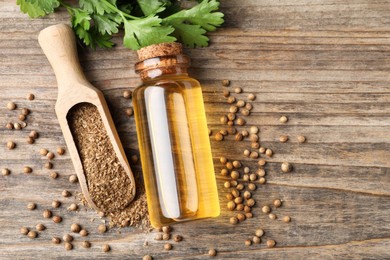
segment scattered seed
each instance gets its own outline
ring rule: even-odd
[[[48,169],[52,169],[53,168],[53,164],[50,162],[46,162],[44,165],[45,168]]]
[[[229,112],[232,113],[236,113],[238,111],[238,107],[236,106],[232,106],[229,108]]]
[[[240,192],[236,189],[233,189],[231,192],[234,197],[236,198],[240,196]]]
[[[130,108],[126,108],[125,112],[128,117],[131,117],[134,113],[134,111],[132,107],[128,107]]]
[[[20,127],[23,128],[27,127],[27,123],[23,121],[20,123]]]
[[[225,79],[223,80],[222,81],[222,85],[226,87],[230,85],[230,81],[226,79]]]
[[[286,135],[282,135],[279,137],[279,141],[282,143],[284,143],[288,141],[288,136]]]
[[[229,194],[226,194],[226,197],[228,201],[234,200],[232,199],[234,198],[233,195],[231,193],[227,193]]]
[[[255,185],[257,184],[251,183],[248,184],[248,189],[252,191],[256,190],[257,186]]]
[[[246,102],[243,100],[238,100],[236,104],[239,108],[240,106],[240,108],[245,106]]]
[[[266,245],[267,243],[267,247],[271,248],[275,246],[276,244],[277,243],[273,240],[267,240]]]
[[[41,154],[39,155],[46,156],[48,154],[48,150],[43,148],[41,149],[40,149],[39,153]]]
[[[249,93],[251,94],[248,94],[248,100],[253,101],[257,98],[256,97],[253,93]]]
[[[249,116],[250,115],[250,111],[247,109],[243,108],[241,111],[241,114],[244,116]]]
[[[237,133],[237,131],[235,127],[229,127],[227,130],[230,135],[233,135]]]
[[[22,115],[26,116],[30,114],[30,110],[26,108],[22,108],[21,113]]]
[[[219,133],[216,133],[215,138],[216,141],[221,141],[225,138],[224,137],[221,133],[217,132]]]
[[[300,143],[304,143],[306,140],[305,136],[299,135],[297,138],[298,142]]]
[[[11,172],[8,168],[3,168],[2,171],[2,175],[4,176],[8,176]]]
[[[267,162],[263,159],[260,159],[258,162],[259,167],[260,166],[264,166],[266,163]]]
[[[235,180],[233,180],[229,183],[231,183],[231,186],[236,187],[238,184],[239,183]]]
[[[236,98],[233,96],[229,96],[227,99],[227,103],[232,104],[235,102],[236,102]]]
[[[287,223],[291,221],[291,218],[288,216],[284,216],[282,220],[283,220],[283,222]]]
[[[70,192],[67,190],[63,190],[62,192],[62,196],[65,197],[70,197],[71,196],[71,192]]]
[[[270,149],[266,149],[265,154],[270,157],[274,156],[273,155],[273,151]]]
[[[243,139],[243,135],[241,133],[237,133],[235,136],[235,140],[238,141],[242,141]]]
[[[88,241],[83,241],[82,244],[83,247],[86,248],[90,248],[91,247],[91,243]]]
[[[234,198],[234,204],[235,202],[238,206],[238,204],[242,204],[243,200],[243,198],[241,197],[238,197]]]
[[[7,148],[10,150],[14,149],[16,146],[16,144],[12,141],[8,141],[7,144]]]
[[[277,208],[281,206],[282,205],[282,201],[279,199],[277,199],[273,201],[273,205]]]
[[[258,229],[255,231],[255,235],[258,237],[262,237],[264,234],[264,230],[262,229]]]
[[[241,126],[245,125],[246,121],[242,118],[238,118],[236,121],[237,125]]]
[[[228,210],[233,211],[236,207],[236,205],[234,201],[229,201],[227,204],[227,206]]]
[[[227,125],[230,127],[234,125],[234,121],[230,121],[232,120],[228,121]]]
[[[70,234],[66,234],[63,236],[63,240],[66,242],[69,242],[73,241],[73,236],[69,235]]]
[[[75,233],[79,233],[81,230],[81,226],[78,224],[74,223],[73,225],[72,223],[70,230],[71,228],[71,231]]]
[[[269,216],[269,219],[274,220],[278,217],[277,216],[275,214],[271,213],[267,216]]]
[[[231,217],[229,221],[231,225],[232,224],[234,225],[238,224],[238,220],[237,217]]]
[[[45,211],[44,209],[43,216],[45,218],[50,218],[52,216],[52,212],[50,210],[46,209]]]
[[[228,174],[228,170],[226,169],[222,169],[221,172],[222,177],[223,176],[227,176]]]
[[[234,90],[235,93],[238,94],[242,93],[242,91],[243,91],[241,87],[236,87]]]
[[[13,123],[10,122],[6,124],[6,128],[12,130],[14,127]]]
[[[238,204],[236,208],[236,211],[243,211],[244,209],[244,205],[242,204]],[[241,217],[238,217],[239,221],[242,221]]]
[[[231,186],[230,182],[226,181],[224,184],[225,189],[226,188],[230,188]]]
[[[257,173],[260,177],[264,177],[266,174],[265,170],[263,168],[259,168],[257,171]]]
[[[232,170],[234,168],[232,163],[231,162],[227,162],[225,166],[226,166],[227,169]]]
[[[222,164],[226,164],[227,162],[227,158],[225,157],[220,157],[220,161]]]
[[[245,137],[249,136],[249,132],[246,130],[242,130],[241,133],[243,136],[244,137]]]
[[[256,134],[251,134],[250,137],[249,136],[251,142],[258,142],[259,138],[260,137]]]
[[[286,162],[284,162],[283,164],[282,162],[281,169],[282,171],[286,173],[289,172],[293,171],[292,170],[292,165],[290,163]]]
[[[164,249],[168,251],[172,249],[172,244],[168,243],[167,242],[164,246]]]
[[[251,144],[251,148],[256,149],[258,149],[260,146],[261,145],[257,142],[252,142]]]
[[[56,172],[51,172],[50,175],[51,178],[54,179],[58,178],[58,173]]]
[[[73,245],[71,243],[67,242],[65,242],[64,246],[66,250],[72,250],[73,249]]]
[[[255,159],[259,157],[259,154],[256,152],[251,152],[249,156],[250,158]]]
[[[265,153],[266,149],[264,147],[260,147],[259,150],[260,153],[263,154]]]
[[[56,155],[52,152],[48,152],[46,156],[49,160],[52,160],[55,156]]]
[[[35,141],[35,139],[31,137],[28,137],[27,140],[28,145],[29,144],[33,144]]]
[[[57,237],[52,237],[52,241],[51,239],[52,243],[57,244],[61,243],[61,239]]]
[[[227,119],[231,121],[234,120],[235,120],[236,116],[234,113],[228,113],[227,115]]]
[[[24,235],[27,235],[29,233],[29,229],[25,227],[21,227],[20,229],[20,233]]]
[[[58,216],[54,216],[52,219],[54,223],[58,223],[62,222],[62,217]]]
[[[52,207],[55,208],[59,208],[61,206],[61,202],[57,200],[54,200],[52,203]]]
[[[162,228],[162,232],[166,233],[167,234],[171,232],[171,227],[169,226],[163,226]]]
[[[265,184],[266,180],[264,177],[261,177],[259,180],[260,185],[261,184]]]
[[[27,209],[32,210],[36,209],[36,204],[31,202],[27,204]]]
[[[280,122],[282,123],[286,123],[288,120],[289,119],[285,116],[281,116],[279,119]]]
[[[230,91],[228,89],[224,89],[223,92],[223,96],[226,98],[230,96]]]
[[[247,199],[251,198],[252,194],[248,191],[245,191],[243,195],[244,198]]]
[[[256,244],[260,244],[261,242],[261,241],[260,237],[254,236],[252,239],[253,243]]]
[[[232,171],[230,175],[233,180],[235,180],[239,179],[240,175],[238,171]]]
[[[248,199],[246,203],[249,207],[253,207],[255,204],[255,200],[251,198],[249,199]]]
[[[106,225],[102,224],[101,223],[98,227],[98,231],[101,233],[105,233],[107,230],[107,229]]]
[[[160,233],[156,234],[156,235],[154,239],[158,241],[163,240],[163,234]]]
[[[238,213],[236,217],[237,217],[238,221],[242,222],[243,221],[247,218],[246,217],[243,213]]]
[[[58,147],[57,150],[57,154],[59,155],[63,155],[65,153],[65,149],[61,147]]]
[[[183,239],[184,238],[180,235],[175,235],[173,238],[174,241],[177,242],[181,242]]]
[[[14,129],[19,130],[22,128],[21,124],[19,123],[14,123]]]
[[[271,208],[268,206],[266,205],[262,207],[262,212],[266,214],[270,213],[271,212]]]
[[[209,256],[213,257],[217,255],[217,251],[216,250],[212,248],[212,249],[209,250],[208,253]]]
[[[247,102],[245,106],[246,109],[250,111],[252,110],[253,106],[251,103]]]
[[[26,98],[27,100],[31,100],[30,101],[35,99],[35,98],[34,94],[31,93],[27,95]]]
[[[171,236],[169,233],[165,233],[162,235],[162,239],[165,240],[170,240]]]
[[[132,96],[132,91],[130,90],[125,90],[123,93],[123,97],[126,99],[130,99]]]
[[[26,120],[26,116],[22,114],[21,113],[18,117],[19,120],[22,121]]]
[[[37,232],[38,231],[42,231],[46,229],[46,227],[42,224],[37,224],[36,227]]]
[[[73,174],[69,176],[69,182],[73,183],[77,183],[78,182],[78,178],[77,175]]]
[[[24,167],[23,168],[23,173],[29,174],[30,173],[33,171],[31,167],[26,166]]]
[[[250,246],[252,243],[253,242],[249,239],[247,239],[246,241],[245,239],[245,244],[246,246]]]
[[[7,108],[10,110],[15,110],[17,106],[16,105],[14,102],[10,102],[7,104]]]
[[[146,256],[143,256],[142,260],[152,260],[153,258],[153,257],[149,255],[144,255]]]
[[[27,234],[28,237],[32,239],[36,238],[38,235],[39,234],[35,231],[29,231]]]
[[[224,136],[226,136],[228,133],[226,129],[223,129],[218,132]]]
[[[252,211],[251,207],[250,207],[246,205],[244,207],[244,212],[247,213],[251,212]]]
[[[245,188],[244,184],[241,183],[237,185],[236,188],[236,189],[240,191],[244,189]]]

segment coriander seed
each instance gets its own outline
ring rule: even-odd
[[[255,231],[255,235],[258,237],[262,237],[264,234],[264,230],[262,229],[258,229]]]
[[[67,190],[63,190],[62,192],[62,196],[65,197],[70,197],[71,196],[71,192],[70,192]]]
[[[236,216],[238,220],[239,222],[240,220],[240,222],[245,220],[246,218],[246,216],[242,213],[238,213]]]
[[[27,140],[28,145],[29,144],[33,144],[35,141],[35,139],[31,137],[28,137]]]
[[[252,142],[251,144],[251,148],[256,149],[258,149],[260,146],[261,145],[257,142]]]
[[[252,110],[253,106],[251,103],[247,102],[245,106],[246,109],[250,111]]]
[[[274,214],[272,213],[271,213],[268,215],[269,219],[274,220],[278,217]]]
[[[35,231],[29,231],[27,234],[28,237],[32,239],[36,238],[38,235],[39,234]]]
[[[235,198],[240,196],[240,192],[236,189],[233,189],[231,193],[232,193],[232,194]]]
[[[266,150],[264,147],[260,147],[259,149],[259,153],[264,154]]]
[[[260,159],[258,162],[259,167],[260,166],[264,166],[266,163],[267,162],[263,159]]]
[[[270,149],[266,149],[265,153],[268,157],[272,157],[273,155],[273,151]]]
[[[246,102],[243,100],[238,100],[236,104],[239,108],[240,106],[240,108],[245,106]]]
[[[222,177],[223,176],[227,176],[228,174],[228,170],[226,169],[222,169],[221,172]]]
[[[236,188],[236,189],[240,191],[244,189],[245,188],[244,184],[241,183],[237,185]]]
[[[181,242],[183,239],[184,238],[180,235],[175,235],[173,238],[174,241],[177,242]]]
[[[248,185],[248,189],[251,191],[253,191],[257,189],[257,188],[256,184],[252,183],[249,183]]]
[[[230,96],[230,91],[228,89],[224,89],[223,92],[223,96],[226,98]]]
[[[2,171],[2,175],[4,176],[8,176],[11,172],[8,168],[3,168]]]
[[[249,175],[248,174],[244,174],[242,178],[244,182],[245,181],[249,181]]]
[[[246,121],[242,118],[238,118],[236,121],[237,125],[241,126],[245,125]]]
[[[235,120],[236,116],[234,113],[228,113],[227,116],[228,120],[232,121]]]
[[[75,233],[79,233],[81,230],[81,226],[78,224],[74,223],[73,225],[72,223],[70,230],[71,228],[71,231]]]
[[[125,90],[123,93],[123,97],[126,99],[130,99],[132,96],[132,91],[130,90]]]
[[[259,128],[255,126],[251,126],[250,129],[250,133],[253,134],[257,134],[259,132]]]
[[[51,239],[52,243],[57,244],[61,243],[61,239],[57,237],[52,237],[52,241]]]
[[[232,171],[230,175],[233,180],[235,180],[239,179],[240,175],[238,171]]]
[[[165,240],[170,240],[171,236],[170,233],[165,233],[162,235],[162,239]]]
[[[246,241],[245,239],[245,244],[246,246],[250,246],[252,243],[253,242],[249,239],[247,239]]]
[[[78,178],[77,175],[73,174],[69,176],[69,182],[73,183],[77,183],[78,182]]]
[[[250,181],[255,181],[257,179],[257,175],[254,173],[250,174],[249,177]]]
[[[41,154],[39,155],[46,156],[48,154],[48,150],[43,148],[41,149],[40,149],[39,153]]]
[[[10,130],[12,130],[14,127],[13,123],[10,122],[6,124],[6,128]]]
[[[22,121],[26,120],[26,116],[22,114],[21,113],[18,117],[19,120]]]
[[[226,124],[228,121],[228,117],[225,115],[224,115],[220,118],[220,122],[223,124]]]
[[[234,201],[229,201],[227,204],[227,206],[228,210],[233,211],[236,207],[236,205]]]
[[[231,183],[231,186],[236,187],[238,184],[239,183],[235,180],[233,180],[229,183]]]
[[[101,233],[105,233],[107,230],[107,229],[106,225],[102,224],[101,223],[98,227],[98,231]]]
[[[134,113],[134,111],[132,107],[128,107],[130,108],[126,108],[125,112],[128,117],[131,117]]]
[[[54,223],[58,223],[62,222],[62,217],[58,216],[53,216],[52,220],[53,220]]]
[[[219,131],[223,136],[226,136],[228,133],[226,129],[223,129]]]
[[[282,220],[283,220],[283,222],[287,223],[291,221],[291,218],[288,216],[284,216]]]
[[[27,235],[29,233],[29,229],[25,227],[21,227],[23,228],[20,228],[20,233],[24,235]]]
[[[232,163],[234,168],[239,168],[243,165],[238,161],[233,161]]]
[[[238,111],[238,107],[236,106],[232,106],[229,108],[229,112],[232,113],[236,113]]]
[[[164,249],[168,251],[172,249],[172,244],[168,243],[167,242],[164,246]]]
[[[236,209],[236,211],[243,211],[244,209],[244,205],[242,204],[237,204]]]
[[[225,157],[220,157],[220,161],[222,164],[226,164],[227,162],[227,158]]]
[[[54,159],[55,155],[53,152],[48,152],[46,156],[49,160],[50,160]]]
[[[14,123],[14,129],[19,130],[22,128],[21,124],[19,123]]]
[[[280,122],[282,123],[286,123],[288,120],[289,119],[285,116],[281,116],[279,119]]]
[[[235,141],[242,141],[243,139],[243,135],[241,133],[237,133],[235,136]]]
[[[234,127],[230,127],[227,129],[228,133],[228,134],[233,135],[237,133],[237,129]]]
[[[27,100],[31,100],[30,101],[35,99],[35,98],[34,94],[31,93],[27,95],[26,98]]]
[[[259,157],[259,154],[258,153],[254,151],[255,152],[251,152],[249,156],[250,158],[255,159]]]
[[[266,174],[265,170],[263,168],[259,168],[257,171],[257,173],[260,177],[264,177]]]
[[[275,240],[267,240],[266,245],[267,243],[267,247],[271,248],[275,246],[276,244]]]
[[[250,212],[246,212],[248,213],[245,213],[246,218],[248,219],[253,217],[253,214]]]
[[[288,136],[286,135],[282,135],[279,137],[279,141],[282,143],[284,143],[288,141]]]
[[[243,195],[244,198],[247,199],[251,198],[252,194],[248,191],[245,191]]]
[[[50,162],[46,162],[44,165],[45,168],[48,169],[52,169],[53,168],[53,164]]]
[[[244,212],[247,213],[251,212],[252,211],[251,207],[250,207],[246,205],[244,207]]]
[[[212,248],[212,249],[209,250],[208,253],[209,256],[213,257],[217,255],[217,251],[216,250]]]
[[[297,138],[298,142],[300,143],[304,143],[306,140],[305,136],[299,135]]]
[[[230,201],[234,199],[233,195],[231,193],[227,193],[229,194],[226,194],[226,197],[228,201]]]
[[[236,94],[240,94],[242,92],[242,88],[240,87],[236,87],[234,90],[234,91]]]
[[[36,227],[37,232],[38,231],[42,231],[46,229],[46,227],[42,224],[37,224]]]
[[[231,186],[230,182],[226,181],[224,184],[225,189],[226,188],[230,188]]]
[[[232,163],[231,162],[227,162],[225,166],[226,166],[227,169],[232,170],[234,168]]]
[[[14,102],[10,102],[7,104],[7,108],[10,110],[15,110],[17,106],[16,105]]]
[[[73,236],[69,235],[70,234],[66,234],[63,236],[63,240],[66,242],[69,242],[73,241]]]
[[[51,178],[54,179],[58,178],[58,173],[56,172],[51,172],[50,175]]]
[[[289,172],[293,171],[292,170],[292,166],[291,164],[287,162],[283,162],[281,166],[281,170],[286,173]]]
[[[222,79],[222,85],[226,87],[230,85],[230,81],[228,79],[224,79],[223,81]]]
[[[256,97],[253,93],[248,94],[248,98],[247,96],[248,100],[253,101],[257,98]]]
[[[16,144],[12,141],[8,141],[7,144],[7,148],[10,150],[14,149],[16,146]]]
[[[249,138],[250,138],[251,142],[258,142],[259,138],[257,134],[251,134]]]
[[[30,114],[30,110],[26,108],[22,108],[21,113],[22,115],[26,116]]]
[[[61,202],[57,200],[54,200],[52,203],[52,207],[55,208],[59,208],[61,206]]]
[[[279,199],[277,199],[273,201],[273,205],[277,208],[281,206],[282,205],[282,201]]]
[[[249,157],[250,153],[251,152],[247,149],[245,149],[243,153],[243,154],[245,157]]]
[[[26,166],[24,167],[23,168],[23,173],[29,174],[30,173],[33,171],[31,167]]]
[[[255,204],[255,200],[253,198],[249,198],[251,199],[248,199],[246,203],[248,205],[246,206],[253,207]]]
[[[224,138],[224,136],[220,133],[219,132],[215,134],[215,140],[218,141],[222,141]]]
[[[91,247],[91,243],[88,241],[83,241],[82,244],[83,247],[86,248],[90,248]]]
[[[163,240],[163,234],[160,233],[156,234],[156,235],[154,239],[158,241]]]
[[[59,155],[63,155],[65,153],[65,149],[61,147],[58,147],[57,150],[57,154]]]
[[[36,204],[31,202],[27,204],[27,209],[32,210],[36,209]]]
[[[45,211],[44,209],[43,216],[45,218],[50,218],[52,216],[52,212],[50,210],[46,209]]]
[[[259,237],[255,236],[252,238],[253,243],[256,244],[260,244],[261,243],[261,239]]]
[[[263,177],[262,176],[259,180],[260,185],[261,184],[265,184],[266,183],[266,179]]]
[[[266,205],[262,207],[262,212],[266,214],[270,213],[271,212],[271,208],[268,206]]]
[[[143,260],[152,260],[153,259],[152,256],[148,255],[144,255],[142,259]]]
[[[249,132],[246,130],[242,130],[241,133],[243,137],[248,137],[249,136]]]
[[[243,200],[243,198],[241,197],[238,197],[234,198],[234,203],[238,204],[242,204]]]
[[[236,225],[237,223],[238,225],[238,221],[237,217],[231,217],[229,220],[230,224]]]
[[[64,246],[66,250],[72,250],[73,249],[73,245],[71,243],[67,242],[65,242]]]
[[[170,233],[171,229],[171,227],[169,226],[163,226],[162,228],[162,232],[166,233]]]
[[[250,168],[248,167],[244,167],[244,173],[246,173],[246,174],[250,172]]]
[[[236,101],[236,98],[232,96],[229,96],[227,99],[227,103],[232,104]]]

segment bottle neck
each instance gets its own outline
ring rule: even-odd
[[[136,63],[135,68],[136,73],[140,75],[141,79],[144,81],[157,78],[164,75],[187,75],[187,69],[189,66],[190,60],[188,56],[181,54],[164,56],[157,57],[153,57]]]

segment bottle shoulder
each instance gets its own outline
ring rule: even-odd
[[[145,81],[139,86],[134,90],[135,93],[139,91],[143,91],[147,89],[152,87],[155,88],[160,88],[158,87],[165,88],[169,88],[173,89],[182,88],[188,89],[189,88],[200,88],[200,84],[199,81],[193,78],[188,76],[184,76],[180,75],[181,76],[174,75],[176,76],[166,76],[160,77]]]

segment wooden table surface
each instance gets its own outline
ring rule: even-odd
[[[222,212],[219,218],[183,223],[174,226],[174,234],[183,234],[184,240],[168,252],[163,250],[164,242],[153,241],[155,234],[135,229],[111,229],[108,233],[98,234],[97,227],[101,221],[93,211],[82,208],[78,213],[67,212],[66,207],[75,198],[61,199],[61,190],[67,189],[75,193],[80,191],[79,185],[69,183],[67,177],[75,172],[68,154],[54,159],[55,170],[60,174],[59,180],[51,180],[38,152],[41,147],[52,150],[65,145],[54,110],[57,93],[56,81],[52,69],[36,41],[40,30],[50,25],[68,21],[67,13],[60,12],[43,19],[31,19],[21,13],[13,0],[0,0],[0,168],[8,167],[13,172],[8,176],[0,176],[0,259],[101,258],[140,259],[147,253],[158,259],[208,259],[207,253],[210,248],[218,249],[218,258],[235,259],[390,259],[390,0],[244,0],[226,0],[220,5],[226,20],[223,28],[211,34],[211,47],[186,51],[192,58],[191,74],[202,82],[209,126],[215,133],[224,127],[218,119],[229,111],[229,106],[222,94],[221,80],[231,79],[231,88],[242,87],[245,93],[257,94],[251,115],[245,119],[248,126],[255,125],[259,127],[261,144],[276,152],[266,165],[268,183],[259,186],[253,195],[258,202],[253,211],[254,217],[235,226],[229,225],[229,218],[235,214],[226,208],[228,190],[222,187],[227,178],[219,175],[222,166],[219,162],[219,156],[240,160],[255,170],[257,160],[245,158],[241,153],[250,145],[250,141],[237,142],[230,136],[220,143],[211,138]],[[110,104],[124,146],[128,155],[138,154],[134,120],[125,116],[124,109],[132,104],[122,97],[123,90],[135,88],[140,82],[134,71],[135,53],[123,47],[119,36],[114,39],[118,46],[109,50],[80,50],[80,59],[88,79],[105,94]],[[52,235],[61,236],[69,231],[70,224],[77,222],[90,230],[91,249],[81,248],[81,238],[76,237],[75,250],[69,251],[50,242]],[[14,101],[19,108],[28,107],[32,112],[27,121],[28,125],[23,131],[12,131],[5,128],[6,123],[16,119],[19,112],[6,110],[8,101]],[[60,199],[65,204],[56,212],[64,217],[64,222],[56,225],[42,218],[42,209],[49,208],[52,199]],[[275,211],[279,219],[271,220],[261,212],[261,206],[277,198],[284,200],[283,206]],[[18,232],[21,226],[33,227],[42,222],[48,228],[32,241]],[[245,246],[243,241],[252,237],[257,228],[265,229],[264,241],[260,245]],[[41,135],[34,145],[27,144],[26,137],[31,130],[37,130]],[[285,161],[289,162],[295,167],[291,173],[281,173],[280,164]],[[39,205],[35,211],[27,211],[26,206],[31,200]],[[276,248],[267,248],[265,242],[268,238],[277,241]],[[17,147],[10,151],[5,147],[8,140],[15,140]],[[308,141],[301,145],[295,140],[298,135],[305,135]],[[112,248],[111,252],[103,253],[100,248],[107,242]],[[289,135],[290,140],[283,144],[278,141],[281,134]],[[28,175],[22,173],[23,166],[31,166],[34,171]],[[288,123],[282,125],[278,120],[283,114],[289,117]],[[35,101],[26,101],[27,93],[35,93]],[[282,223],[281,218],[286,215],[291,216],[291,223]],[[132,167],[136,173],[141,171],[138,164]]]

